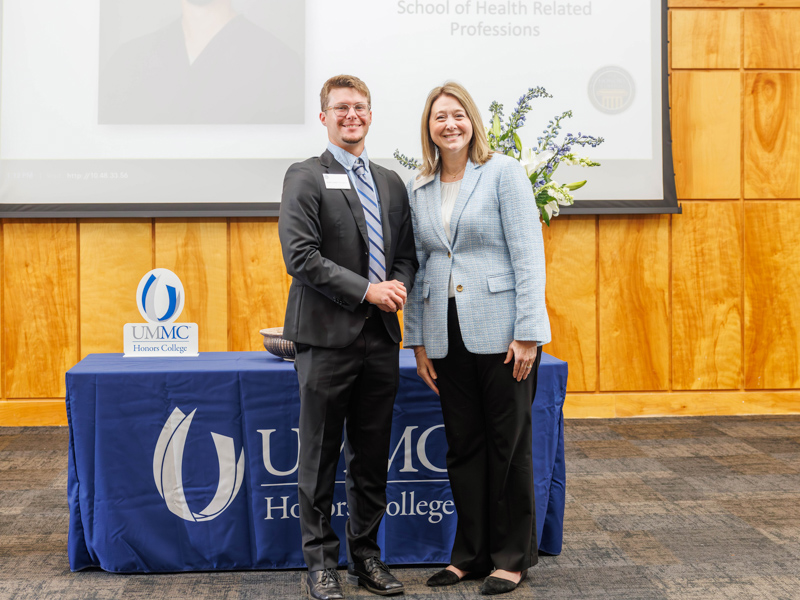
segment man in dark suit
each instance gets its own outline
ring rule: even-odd
[[[385,494],[393,405],[399,379],[399,345],[401,333],[396,312],[402,308],[413,283],[417,264],[406,188],[397,174],[368,161],[364,141],[372,119],[369,89],[359,78],[343,75],[329,79],[322,88],[320,121],[328,129],[329,147],[322,155],[291,166],[285,177],[279,223],[280,240],[287,271],[293,278],[285,315],[284,337],[295,342],[297,352],[295,364],[300,384],[300,454],[298,492],[304,557],[308,568],[305,585],[311,599],[328,600],[343,598],[337,570],[340,543],[331,525],[333,491],[344,427],[345,431],[346,487],[349,517],[346,528],[349,583],[357,583],[380,595],[403,593],[403,586],[380,560],[377,532],[386,507]]]

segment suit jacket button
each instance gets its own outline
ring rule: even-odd
[[[456,288],[456,289],[458,292],[462,292],[463,291],[463,287],[462,285],[458,285]]]
[[[451,254],[449,251],[447,254],[448,259],[449,258],[451,258]]]

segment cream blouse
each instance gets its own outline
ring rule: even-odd
[[[450,227],[450,223],[454,206],[460,190],[461,180],[453,182],[441,182],[441,210],[443,226],[449,242],[452,244],[452,237]],[[455,297],[455,291],[451,272],[448,295],[449,299]]]

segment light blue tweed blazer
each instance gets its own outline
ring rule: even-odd
[[[404,346],[424,345],[429,358],[444,358],[448,352],[447,319],[449,278],[452,274],[461,333],[467,349],[476,354],[504,353],[513,339],[549,343],[551,336],[545,301],[545,262],[541,226],[530,183],[522,166],[510,157],[495,153],[488,162],[481,166],[468,162],[451,218],[452,244],[448,242],[441,215],[441,188],[439,175],[412,179],[408,184],[411,212],[419,267],[412,290],[404,309]]]

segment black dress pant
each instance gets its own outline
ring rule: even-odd
[[[540,348],[528,379],[518,382],[512,377],[514,361],[503,365],[506,354],[474,354],[468,351],[462,339],[455,299],[450,299],[448,310],[448,353],[445,358],[432,360],[436,372],[448,445],[447,466],[458,519],[456,534],[451,556],[451,564],[460,569],[473,572],[498,568],[513,571],[525,570],[537,562],[536,517],[533,485],[531,411],[541,353]]]
[[[348,561],[352,563],[381,555],[376,535],[386,508],[386,487],[393,406],[399,379],[399,347],[389,336],[378,313],[367,319],[363,330],[352,344],[344,348],[325,348],[298,344],[295,365],[299,377],[301,403],[299,428],[300,442],[298,490],[303,553],[309,571],[338,566],[339,540],[331,525],[332,503],[343,428],[345,432],[344,448],[347,471],[345,481],[349,516],[346,528]]]

